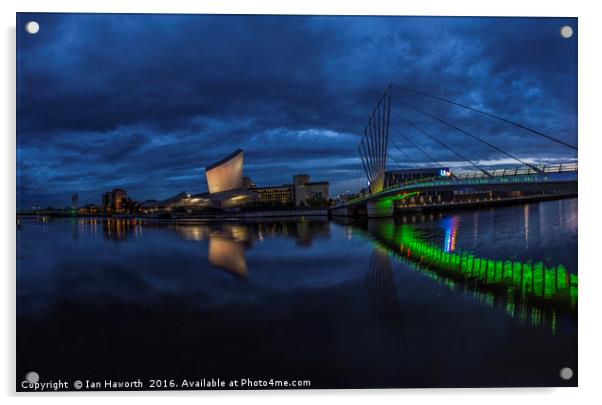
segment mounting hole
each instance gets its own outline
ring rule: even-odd
[[[26,381],[29,383],[35,384],[36,383],[39,381],[39,375],[38,373],[34,371],[29,371],[25,376]]]
[[[560,34],[562,37],[567,39],[572,37],[573,35],[573,31],[572,27],[567,25],[568,26],[565,26],[561,27],[560,32]]]
[[[559,373],[560,377],[564,380],[570,380],[573,376],[573,371],[572,369],[568,367],[565,367],[561,369]]]
[[[30,21],[25,25],[25,29],[28,33],[33,35],[38,33],[40,27],[38,23],[35,21]]]

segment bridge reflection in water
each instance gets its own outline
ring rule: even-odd
[[[401,346],[404,340],[403,317],[397,292],[397,288],[388,252],[384,249],[380,248],[375,248],[371,256],[367,280],[368,288],[371,294],[376,311],[378,316],[389,330],[395,341]]]
[[[555,334],[559,316],[576,317],[578,289],[578,276],[569,272],[562,264],[548,267],[542,262],[533,263],[514,260],[497,260],[479,257],[467,251],[452,252],[457,229],[451,228],[446,231],[443,249],[424,239],[416,227],[406,224],[395,224],[393,219],[369,220],[366,226],[359,228],[365,237],[376,246],[370,263],[370,273],[371,285],[380,287],[371,289],[377,293],[378,313],[387,314],[392,328],[401,330],[399,318],[389,315],[399,310],[396,292],[388,287],[391,283],[385,281],[392,279],[391,258],[443,284],[452,290],[469,292],[481,302],[491,306],[502,306],[508,315],[535,326],[548,325]]]

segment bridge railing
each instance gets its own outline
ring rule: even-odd
[[[547,173],[578,172],[578,163],[568,163],[570,164],[546,165],[538,166],[539,172],[531,167],[519,167],[502,169],[488,170],[492,177],[508,177],[530,175],[535,175],[543,173]],[[377,193],[366,194],[356,198],[340,203],[343,205],[360,201],[388,191],[392,189],[442,180],[440,177],[427,177],[396,184],[386,187],[381,191]],[[445,181],[454,180],[460,180],[484,178],[490,177],[482,172],[474,171],[455,174],[449,177],[445,177]]]
[[[576,172],[578,169],[578,163],[570,164],[548,165],[542,165],[538,167],[539,172],[532,167],[518,167],[501,169],[489,170],[488,172],[494,177],[505,177],[529,175],[534,175],[544,173]],[[456,174],[455,172],[450,178],[432,177],[427,177],[396,184],[385,188],[381,193],[389,189],[435,181],[440,180],[467,179],[480,178],[488,178],[489,176],[482,172],[478,171],[473,171]]]
[[[500,169],[491,170],[487,171],[494,177],[505,176],[511,176],[528,175],[546,173],[574,172],[578,171],[578,163],[569,163],[571,164],[546,165],[538,166],[539,172],[532,167],[520,167]],[[473,171],[475,172],[469,172],[454,174],[455,177],[459,179],[465,179],[489,177],[484,172]]]

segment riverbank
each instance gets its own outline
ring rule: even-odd
[[[131,219],[138,219],[168,221],[190,220],[199,221],[216,221],[244,219],[304,218],[309,217],[319,217],[326,218],[335,217],[366,216],[366,213],[359,212],[354,215],[347,212],[340,211],[336,209],[267,210],[257,211],[244,211],[222,212],[207,214],[188,215],[184,214],[164,214],[156,215],[134,214],[107,215],[97,214],[81,214],[73,215],[63,212],[17,213],[17,217],[37,217],[41,216],[54,217]],[[544,201],[565,199],[578,197],[578,192],[548,195],[535,195],[523,197],[505,198],[481,201],[451,202],[427,205],[417,205],[396,207],[393,216],[398,215],[433,212],[468,210],[472,209],[476,210],[494,207],[517,205]]]
[[[578,192],[569,192],[571,193],[548,194],[539,194],[527,196],[506,198],[499,198],[476,201],[455,201],[417,205],[395,206],[389,216],[420,213],[467,210],[477,210],[497,207],[517,205],[546,201],[574,198],[578,197]],[[339,206],[330,210],[330,216],[335,217],[357,217],[368,216],[367,211],[360,206],[349,208],[343,206]]]
[[[97,218],[130,219],[161,220],[169,221],[176,220],[218,220],[241,219],[301,218],[310,217],[322,217],[327,218],[329,214],[327,209],[306,209],[302,210],[276,210],[254,211],[246,211],[228,212],[207,214],[191,215],[180,214],[172,215],[155,215],[133,214],[108,215],[96,214],[83,214],[71,215],[66,213],[58,212],[22,213],[17,213],[17,217],[37,217],[41,216],[71,218]]]
[[[578,197],[578,192],[568,193],[548,195],[537,195],[521,197],[505,198],[484,201],[464,202],[441,204],[434,205],[425,207],[421,207],[423,212],[432,212],[448,210],[456,210],[479,209],[485,208],[507,206],[538,202],[565,199]]]

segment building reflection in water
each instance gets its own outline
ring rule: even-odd
[[[132,237],[137,238],[142,235],[143,227],[150,228],[159,228],[173,231],[183,239],[201,242],[208,241],[208,262],[214,267],[228,271],[243,278],[247,276],[247,265],[245,257],[245,250],[252,247],[255,241],[261,241],[263,237],[292,236],[303,239],[302,244],[311,243],[311,227],[303,226],[300,233],[295,222],[261,223],[242,224],[238,223],[196,223],[192,222],[188,223],[145,221],[133,219],[110,219],[101,219],[81,220],[88,228],[95,227],[98,222],[102,223],[103,236],[106,240],[123,241]],[[85,229],[75,228],[74,235],[85,233]]]
[[[71,218],[71,232],[73,241],[78,241],[82,237],[96,237],[98,234],[98,230],[101,226],[105,232],[107,225],[104,221],[97,218]]]
[[[367,280],[368,288],[371,294],[378,316],[388,329],[397,343],[402,344],[404,339],[404,334],[401,310],[389,255],[385,249],[381,248],[375,248],[372,253],[369,265],[369,270]]]
[[[128,219],[107,218],[102,220],[103,232],[105,239],[117,241],[125,240],[131,237],[138,238],[142,236],[142,221],[134,218]]]
[[[133,218],[129,219],[113,218],[71,218],[71,232],[73,240],[78,240],[83,237],[94,237],[98,236],[99,229],[102,228],[102,234],[105,240],[122,241],[131,238],[140,238],[143,233],[143,225],[141,220]]]
[[[124,241],[131,237],[138,238],[143,235],[143,229],[161,228],[173,231],[183,239],[201,242],[208,241],[208,262],[214,267],[228,271],[243,278],[247,276],[248,268],[245,256],[245,251],[253,247],[254,243],[260,243],[267,238],[290,238],[295,239],[296,244],[301,247],[309,247],[317,237],[330,237],[330,225],[326,219],[264,221],[235,222],[165,222],[135,219],[121,219],[105,218],[103,219],[81,219],[73,229],[74,237],[96,230],[97,225],[101,224],[104,238],[113,241]]]
[[[210,264],[220,269],[224,269],[244,278],[248,271],[245,255],[245,250],[251,248],[255,242],[264,242],[265,238],[286,237],[295,238],[297,246],[311,246],[315,238],[319,236],[329,236],[329,223],[323,220],[317,221],[302,221],[285,221],[234,223],[212,223],[188,225],[176,225],[175,230],[186,239],[199,241],[208,240],[209,244],[208,251],[208,260]]]
[[[247,276],[247,266],[244,253],[245,249],[242,243],[231,240],[215,235],[210,235],[208,253],[208,260],[210,264],[216,267],[224,269],[244,278]]]
[[[245,257],[245,249],[251,246],[255,238],[248,228],[240,224],[231,223],[221,224],[205,224],[167,224],[166,228],[175,230],[184,240],[201,241],[208,241],[208,262],[214,267],[228,271],[242,278],[246,278],[247,274],[247,265]]]

